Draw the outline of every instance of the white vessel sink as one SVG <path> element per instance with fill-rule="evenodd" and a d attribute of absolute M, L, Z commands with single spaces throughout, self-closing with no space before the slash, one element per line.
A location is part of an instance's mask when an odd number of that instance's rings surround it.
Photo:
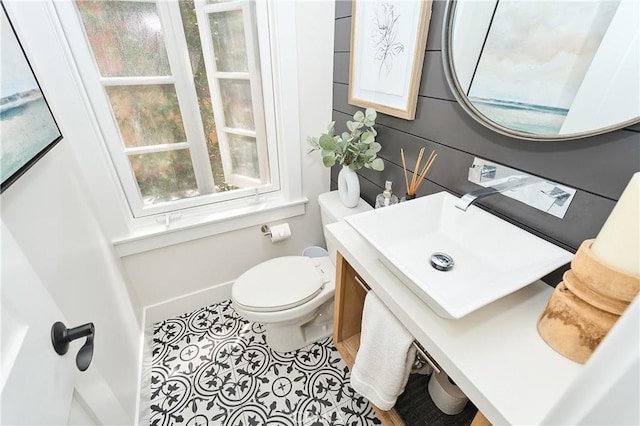
<path fill-rule="evenodd" d="M 447 318 L 460 318 L 533 282 L 570 261 L 573 254 L 517 227 L 472 205 L 465 212 L 454 207 L 458 199 L 445 191 L 407 202 L 346 217 L 345 220 L 373 246 L 379 254 L 379 259 L 419 297 L 440 316 Z M 431 255 L 435 252 L 442 252 L 452 257 L 455 263 L 452 269 L 445 271 L 435 269 L 431 264 Z"/>

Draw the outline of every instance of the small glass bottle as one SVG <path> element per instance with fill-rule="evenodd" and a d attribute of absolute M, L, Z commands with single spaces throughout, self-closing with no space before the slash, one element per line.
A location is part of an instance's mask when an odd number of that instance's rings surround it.
<path fill-rule="evenodd" d="M 377 195 L 376 199 L 375 208 L 385 207 L 393 204 L 397 204 L 399 201 L 397 195 L 393 194 L 391 189 L 392 187 L 392 181 L 386 181 L 385 186 L 385 190 L 381 194 Z"/>

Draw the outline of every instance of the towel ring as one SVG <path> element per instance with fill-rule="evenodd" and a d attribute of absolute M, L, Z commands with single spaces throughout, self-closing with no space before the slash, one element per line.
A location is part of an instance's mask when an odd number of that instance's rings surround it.
<path fill-rule="evenodd" d="M 437 362 L 430 356 L 424 348 L 418 341 L 414 340 L 411 344 L 416 348 L 419 357 L 420 357 L 432 367 L 436 373 L 441 373 L 441 368 Z M 354 279 L 358 285 L 362 288 L 368 293 L 372 289 L 358 276 L 354 274 Z"/>

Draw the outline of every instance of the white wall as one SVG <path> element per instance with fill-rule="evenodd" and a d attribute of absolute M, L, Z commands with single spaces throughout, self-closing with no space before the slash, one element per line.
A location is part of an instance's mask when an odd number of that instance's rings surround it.
<path fill-rule="evenodd" d="M 88 138 L 95 138 L 78 92 L 72 84 L 72 78 L 45 4 L 40 2 L 5 2 L 11 18 L 63 134 L 64 139 L 1 195 L 2 218 L 43 283 L 70 322 L 69 327 L 94 322 L 96 330 L 94 359 L 91 368 L 97 368 L 106 379 L 128 414 L 134 419 L 140 358 L 141 330 L 141 308 L 130 297 L 123 274 L 122 264 L 96 216 L 94 204 L 90 202 L 89 191 L 78 168 L 72 147 L 85 144 Z"/>
<path fill-rule="evenodd" d="M 124 257 L 123 261 L 132 285 L 144 306 L 152 305 L 196 291 L 234 280 L 247 269 L 267 259 L 285 255 L 298 255 L 306 247 L 312 245 L 324 245 L 317 197 L 321 193 L 329 190 L 330 171 L 322 165 L 318 152 L 307 154 L 308 150 L 306 143 L 307 136 L 320 134 L 331 120 L 333 63 L 334 1 L 312 1 L 296 2 L 290 1 L 290 6 L 295 8 L 297 16 L 296 20 L 300 117 L 300 135 L 303 184 L 303 194 L 309 199 L 305 215 L 288 219 L 292 232 L 292 239 L 273 244 L 261 232 L 259 226 L 243 229 Z M 216 300 L 201 300 L 193 308 L 216 302 Z"/>

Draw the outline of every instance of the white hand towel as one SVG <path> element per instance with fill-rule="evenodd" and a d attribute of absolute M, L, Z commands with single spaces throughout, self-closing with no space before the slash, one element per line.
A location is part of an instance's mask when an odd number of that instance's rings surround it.
<path fill-rule="evenodd" d="M 404 391 L 415 356 L 415 348 L 412 344 L 413 337 L 377 297 L 370 291 L 365 299 L 360 340 L 360 345 L 351 374 L 351 384 L 354 390 L 368 399 L 381 410 L 390 410 L 395 404 L 397 397 Z"/>

